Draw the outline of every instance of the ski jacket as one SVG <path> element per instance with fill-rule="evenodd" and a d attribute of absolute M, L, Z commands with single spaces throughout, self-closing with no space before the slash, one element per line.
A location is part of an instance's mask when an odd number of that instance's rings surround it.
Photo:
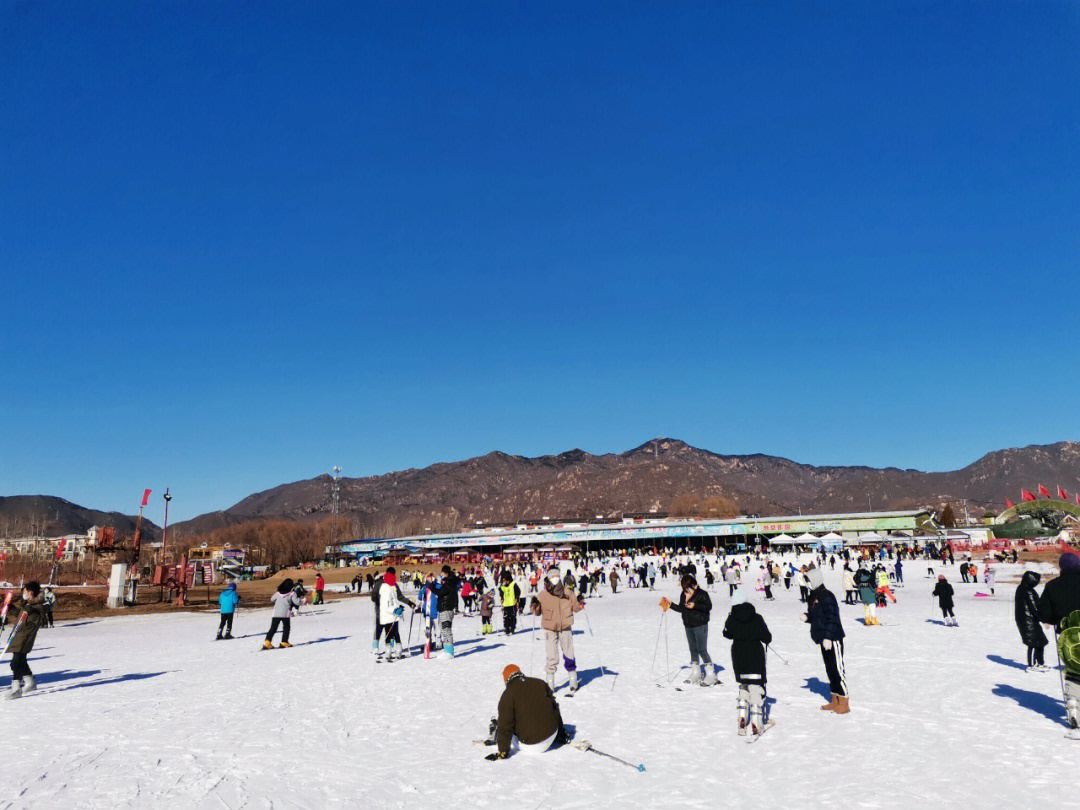
<path fill-rule="evenodd" d="M 1080 571 L 1067 571 L 1062 573 L 1056 578 L 1047 583 L 1038 602 L 1038 618 L 1040 622 L 1059 627 L 1061 622 L 1075 611 L 1080 609 Z"/>
<path fill-rule="evenodd" d="M 942 609 L 952 609 L 954 606 L 954 590 L 950 583 L 943 580 L 939 580 L 934 587 L 932 594 L 939 600 L 939 604 Z"/>
<path fill-rule="evenodd" d="M 415 608 L 414 603 L 405 598 L 397 584 L 390 584 L 383 582 L 379 592 L 379 616 L 380 624 L 388 625 L 393 624 L 397 621 L 399 617 L 394 613 L 403 603 Z"/>
<path fill-rule="evenodd" d="M 488 591 L 483 594 L 480 600 L 480 615 L 484 618 L 490 619 L 493 614 L 494 602 L 494 597 L 492 592 Z"/>
<path fill-rule="evenodd" d="M 315 587 L 315 591 L 323 591 L 325 588 L 325 581 L 321 574 L 316 578 Z"/>
<path fill-rule="evenodd" d="M 860 600 L 865 604 L 871 604 L 875 603 L 876 599 L 873 576 L 871 572 L 866 569 L 859 569 L 854 576 L 854 583 L 859 592 Z"/>
<path fill-rule="evenodd" d="M 1027 571 L 1023 576 L 1020 584 L 1016 589 L 1014 604 L 1015 620 L 1024 644 L 1029 647 L 1042 647 L 1046 645 L 1048 640 L 1039 623 L 1038 616 L 1038 599 L 1035 588 L 1039 583 L 1041 578 L 1037 572 Z"/>
<path fill-rule="evenodd" d="M 369 590 L 369 596 L 374 607 L 375 621 L 376 625 L 380 623 L 380 597 L 382 582 L 381 576 L 371 584 Z"/>
<path fill-rule="evenodd" d="M 456 611 L 458 607 L 458 595 L 460 587 L 460 581 L 456 574 L 451 573 L 443 575 L 441 583 L 429 583 L 429 587 L 438 595 L 437 609 L 439 612 L 448 611 Z"/>
<path fill-rule="evenodd" d="M 733 565 L 724 572 L 723 576 L 724 582 L 730 585 L 737 583 L 737 570 Z"/>
<path fill-rule="evenodd" d="M 845 571 L 842 578 L 842 583 L 844 591 L 851 591 L 855 589 L 853 573 L 849 571 Z"/>
<path fill-rule="evenodd" d="M 834 595 L 823 585 L 810 592 L 808 599 L 807 619 L 810 625 L 811 638 L 815 643 L 820 644 L 825 640 L 837 641 L 843 639 L 845 635 L 842 626 L 838 605 Z"/>
<path fill-rule="evenodd" d="M 274 604 L 272 618 L 288 618 L 291 608 L 297 608 L 301 606 L 302 602 L 301 598 L 297 596 L 295 592 L 291 592 L 284 594 L 274 592 L 270 599 Z"/>
<path fill-rule="evenodd" d="M 545 583 L 545 588 L 539 592 L 536 598 L 538 605 L 542 629 L 557 632 L 571 629 L 573 625 L 573 614 L 585 608 L 583 603 L 567 594 L 562 585 L 551 586 L 550 583 Z"/>
<path fill-rule="evenodd" d="M 688 607 L 685 592 L 681 592 L 679 603 L 670 605 L 671 609 L 681 614 L 684 627 L 697 627 L 708 624 L 712 607 L 710 598 L 707 592 L 697 586 L 689 601 L 693 603 L 693 607 Z"/>
<path fill-rule="evenodd" d="M 24 603 L 17 625 L 18 629 L 14 633 L 8 649 L 14 654 L 19 653 L 27 654 L 32 651 L 36 638 L 37 632 L 46 620 L 46 608 L 39 595 Z"/>
<path fill-rule="evenodd" d="M 766 681 L 766 662 L 765 645 L 771 643 L 772 637 L 764 620 L 749 602 L 733 606 L 724 626 L 723 633 L 724 637 L 732 640 L 731 654 L 733 671 L 737 682 L 765 685 Z"/>
<path fill-rule="evenodd" d="M 234 586 L 230 586 L 223 591 L 219 597 L 220 614 L 231 614 L 235 612 L 236 607 L 240 600 L 240 598 Z"/>
<path fill-rule="evenodd" d="M 558 705 L 550 688 L 543 680 L 527 677 L 519 672 L 511 676 L 499 701 L 496 731 L 496 740 L 499 753 L 508 756 L 512 739 L 515 735 L 521 743 L 528 745 L 539 743 L 553 736 L 563 724 Z"/>

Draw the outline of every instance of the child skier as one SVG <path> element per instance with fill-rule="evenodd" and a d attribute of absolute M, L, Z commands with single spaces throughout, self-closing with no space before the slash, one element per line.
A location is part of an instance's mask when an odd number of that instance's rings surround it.
<path fill-rule="evenodd" d="M 864 608 L 864 626 L 881 625 L 876 616 L 876 602 L 877 596 L 872 573 L 860 562 L 860 566 L 854 577 L 854 583 Z"/>
<path fill-rule="evenodd" d="M 45 585 L 42 594 L 42 601 L 45 608 L 45 627 L 52 628 L 55 626 L 53 612 L 57 599 L 55 594 L 52 589 L 53 586 Z"/>
<path fill-rule="evenodd" d="M 504 571 L 500 579 L 500 604 L 503 609 L 504 631 L 505 635 L 512 635 L 516 630 L 516 622 L 518 607 L 518 601 L 521 597 L 520 587 L 514 582 L 509 571 Z"/>
<path fill-rule="evenodd" d="M 481 633 L 485 635 L 493 633 L 492 619 L 494 604 L 494 596 L 492 591 L 486 590 L 483 584 L 478 585 L 480 607 L 481 627 Z"/>
<path fill-rule="evenodd" d="M 220 616 L 219 626 L 215 640 L 232 639 L 232 628 L 235 609 L 240 600 L 235 582 L 230 582 L 219 596 Z"/>
<path fill-rule="evenodd" d="M 12 700 L 36 688 L 36 681 L 27 662 L 27 656 L 32 651 L 38 630 L 46 622 L 46 611 L 41 596 L 41 588 L 39 582 L 31 581 L 25 584 L 22 591 L 23 605 L 7 648 L 12 654 L 10 665 L 12 676 L 11 687 L 7 697 Z"/>
<path fill-rule="evenodd" d="M 944 621 L 947 626 L 958 626 L 957 621 L 953 613 L 954 603 L 953 599 L 954 591 L 953 587 L 947 582 L 944 574 L 938 576 L 938 580 L 932 593 L 939 601 L 940 608 L 942 612 Z"/>
<path fill-rule="evenodd" d="M 738 700 L 738 734 L 745 737 L 748 725 L 755 736 L 764 730 L 764 706 L 766 683 L 766 648 L 773 638 L 763 618 L 758 614 L 744 592 L 738 591 L 733 598 L 731 610 L 724 626 L 723 635 L 732 641 L 731 655 L 734 674 L 739 685 Z"/>
<path fill-rule="evenodd" d="M 295 594 L 293 581 L 287 577 L 278 587 L 277 591 L 270 597 L 274 605 L 270 628 L 264 640 L 263 649 L 273 649 L 273 638 L 280 624 L 282 632 L 279 648 L 288 648 L 292 646 L 289 642 L 290 628 L 291 622 L 290 615 L 292 608 L 299 608 L 303 603 L 303 599 Z"/>
<path fill-rule="evenodd" d="M 712 661 L 707 650 L 708 632 L 708 624 L 712 605 L 708 593 L 700 588 L 693 574 L 684 574 L 681 580 L 682 591 L 678 605 L 674 604 L 665 597 L 660 600 L 661 609 L 666 611 L 670 608 L 681 614 L 688 643 L 691 660 L 691 672 L 688 683 L 699 683 L 704 686 L 711 686 L 718 683 Z"/>
<path fill-rule="evenodd" d="M 1023 576 L 1015 594 L 1014 610 L 1016 623 L 1022 639 L 1027 648 L 1027 657 L 1028 671 L 1047 671 L 1044 662 L 1044 649 L 1048 640 L 1039 623 L 1038 614 L 1038 596 L 1035 590 L 1041 579 L 1040 574 L 1034 571 L 1026 571 Z"/>

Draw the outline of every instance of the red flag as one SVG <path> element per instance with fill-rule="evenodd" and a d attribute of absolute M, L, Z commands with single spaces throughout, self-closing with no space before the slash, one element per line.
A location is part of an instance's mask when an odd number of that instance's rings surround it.
<path fill-rule="evenodd" d="M 151 489 L 145 489 L 141 504 L 144 508 L 148 503 L 149 498 L 151 493 Z"/>
<path fill-rule="evenodd" d="M 1075 498 L 1077 505 L 1080 505 L 1080 493 L 1079 491 L 1076 495 L 1076 498 Z"/>
<path fill-rule="evenodd" d="M 1014 505 L 1012 501 L 1008 498 L 1006 498 L 1006 504 L 1008 509 L 1014 508 Z"/>
<path fill-rule="evenodd" d="M 1022 501 L 1036 501 L 1037 499 L 1034 494 L 1027 490 L 1022 490 Z"/>
<path fill-rule="evenodd" d="M 1059 499 L 1064 500 L 1068 500 L 1068 496 L 1066 491 L 1058 484 L 1057 492 Z"/>
<path fill-rule="evenodd" d="M 1043 485 L 1039 484 L 1038 489 L 1039 494 L 1049 498 L 1050 494 L 1049 490 Z"/>
<path fill-rule="evenodd" d="M 64 550 L 66 546 L 66 539 L 61 539 L 58 545 L 56 553 L 56 559 L 58 560 L 62 557 Z"/>

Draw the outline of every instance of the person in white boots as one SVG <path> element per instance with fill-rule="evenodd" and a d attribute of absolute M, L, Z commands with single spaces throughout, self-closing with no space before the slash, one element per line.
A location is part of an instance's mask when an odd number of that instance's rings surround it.
<path fill-rule="evenodd" d="M 38 582 L 30 581 L 25 584 L 22 593 L 23 605 L 8 648 L 12 653 L 12 659 L 10 663 L 12 678 L 11 688 L 7 696 L 11 700 L 36 689 L 36 682 L 27 662 L 27 656 L 32 651 L 39 628 L 45 623 L 47 611 L 41 596 L 41 588 Z"/>
<path fill-rule="evenodd" d="M 555 674 L 558 667 L 558 655 L 561 649 L 564 665 L 569 677 L 569 693 L 573 694 L 578 688 L 579 684 L 573 645 L 573 614 L 584 608 L 584 602 L 572 592 L 565 588 L 559 569 L 553 566 L 546 573 L 543 590 L 532 599 L 531 608 L 535 616 L 540 616 L 545 642 L 547 660 L 546 667 L 546 679 L 550 688 L 554 691 Z"/>
<path fill-rule="evenodd" d="M 712 605 L 708 593 L 699 587 L 695 577 L 691 574 L 685 574 L 681 580 L 682 591 L 678 605 L 665 598 L 660 599 L 661 610 L 671 609 L 681 614 L 688 643 L 691 660 L 691 672 L 688 682 L 710 687 L 718 683 L 713 663 L 707 649 L 708 639 L 708 626 Z"/>

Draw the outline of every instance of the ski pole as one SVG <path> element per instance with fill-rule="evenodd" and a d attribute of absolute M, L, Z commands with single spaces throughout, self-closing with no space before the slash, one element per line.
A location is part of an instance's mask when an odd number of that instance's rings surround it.
<path fill-rule="evenodd" d="M 319 623 L 322 629 L 323 633 L 328 635 L 328 632 L 320 617 L 318 613 L 310 609 L 310 606 L 304 605 L 309 609 L 306 611 L 315 617 Z"/>
<path fill-rule="evenodd" d="M 770 645 L 767 645 L 767 648 L 777 656 L 785 665 L 789 664 L 788 660 L 784 657 Z"/>
<path fill-rule="evenodd" d="M 1063 702 L 1066 706 L 1066 722 L 1068 722 L 1067 696 L 1065 690 L 1064 667 L 1060 657 L 1059 642 L 1059 635 L 1058 628 L 1055 624 L 1055 653 L 1057 657 L 1060 684 L 1063 698 Z"/>
<path fill-rule="evenodd" d="M 666 620 L 667 616 L 667 612 L 665 611 L 663 624 L 664 628 L 665 654 L 665 670 L 670 672 L 670 662 L 669 653 L 668 634 L 667 630 L 668 626 Z"/>
<path fill-rule="evenodd" d="M 654 646 L 654 656 L 653 656 L 650 668 L 650 675 L 651 677 L 655 670 L 655 663 L 658 651 L 660 638 L 666 616 L 666 611 L 662 611 L 661 616 L 661 620 L 658 626 L 658 632 L 655 645 Z"/>
<path fill-rule="evenodd" d="M 584 741 L 574 747 L 586 752 L 592 752 L 603 757 L 605 757 L 632 768 L 640 772 L 644 772 L 645 768 L 644 764 L 635 765 L 625 760 L 594 748 L 588 741 Z"/>

